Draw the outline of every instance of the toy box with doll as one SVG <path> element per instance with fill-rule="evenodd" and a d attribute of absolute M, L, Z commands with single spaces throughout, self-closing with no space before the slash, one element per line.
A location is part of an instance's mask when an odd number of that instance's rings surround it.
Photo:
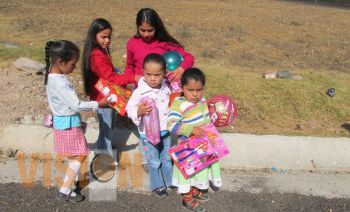
<path fill-rule="evenodd" d="M 209 124 L 202 127 L 205 131 L 204 136 L 200 138 L 192 136 L 174 146 L 169 149 L 170 156 L 178 168 L 186 179 L 212 164 L 216 162 L 229 153 L 228 149 L 224 142 L 219 133 L 213 124 Z"/>

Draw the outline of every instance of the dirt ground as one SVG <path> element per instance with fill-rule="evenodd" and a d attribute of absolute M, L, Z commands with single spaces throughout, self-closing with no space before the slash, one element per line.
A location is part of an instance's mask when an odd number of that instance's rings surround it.
<path fill-rule="evenodd" d="M 1 120 L 1 124 L 2 126 L 13 123 L 20 123 L 25 115 L 29 115 L 33 117 L 41 120 L 45 112 L 49 112 L 44 87 L 43 75 L 36 75 L 35 72 L 30 72 L 22 71 L 17 69 L 11 65 L 6 66 L 8 67 L 2 67 L 3 71 L 2 79 L 0 82 L 0 88 L 1 102 L 0 106 Z"/>
<path fill-rule="evenodd" d="M 45 113 L 46 114 L 51 112 L 48 106 L 46 93 L 44 83 L 44 75 L 40 74 L 41 75 L 36 74 L 35 71 L 26 71 L 15 68 L 12 64 L 4 66 L 0 66 L 0 68 L 5 72 L 0 81 L 0 90 L 1 102 L 0 106 L 1 122 L 0 127 L 10 124 L 17 123 L 25 123 L 42 124 Z M 78 93 L 82 99 L 88 99 L 79 91 L 82 87 L 78 80 L 75 79 L 74 76 L 68 76 L 78 89 Z M 90 117 L 94 117 L 94 113 L 82 113 L 84 120 Z"/>
<path fill-rule="evenodd" d="M 125 45 L 129 37 L 135 33 L 135 15 L 141 7 L 153 7 L 158 11 L 168 29 L 196 58 L 196 66 L 204 68 L 215 85 L 208 89 L 209 94 L 226 93 L 236 98 L 239 110 L 238 120 L 234 125 L 220 130 L 231 132 L 270 134 L 308 135 L 325 136 L 348 136 L 350 132 L 350 116 L 349 101 L 346 96 L 350 90 L 350 86 L 345 83 L 350 77 L 350 30 L 350 11 L 348 6 L 334 7 L 327 5 L 304 4 L 299 1 L 276 1 L 266 0 L 230 1 L 224 0 L 208 1 L 156 1 L 152 0 L 142 1 L 117 1 L 107 0 L 99 2 L 69 0 L 64 3 L 57 1 L 0 1 L 0 71 L 1 75 L 0 88 L 1 99 L 0 112 L 0 126 L 12 123 L 20 123 L 24 116 L 30 115 L 37 124 L 48 110 L 43 82 L 44 76 L 17 70 L 12 65 L 13 61 L 19 57 L 28 55 L 43 63 L 43 46 L 48 39 L 70 39 L 82 47 L 87 28 L 92 20 L 98 17 L 109 19 L 114 27 L 112 48 L 114 65 L 123 68 L 125 61 Z M 322 80 L 319 87 L 311 87 L 315 92 L 300 91 L 299 97 L 292 89 L 297 88 L 297 83 L 289 83 L 291 87 L 276 86 L 279 82 L 261 83 L 261 72 L 272 70 L 292 70 L 315 81 Z M 324 105 L 324 85 L 337 84 L 338 99 L 335 104 Z M 81 97 L 86 98 L 82 93 L 80 70 L 71 77 Z M 226 84 L 234 84 L 239 79 L 241 88 L 220 85 L 221 79 L 230 78 L 229 71 L 236 77 Z M 305 110 L 314 106 L 320 107 L 308 113 L 308 117 L 297 117 L 298 110 Z M 18 51 L 4 48 L 5 42 L 19 46 Z M 294 111 L 283 110 L 285 99 Z M 269 98 L 273 98 L 274 109 L 271 113 Z M 336 76 L 334 81 L 328 83 L 330 76 Z M 322 73 L 316 80 L 313 73 Z M 91 113 L 84 113 L 85 118 L 94 115 Z M 261 98 L 259 103 L 255 95 Z M 257 89 L 250 92 L 252 88 Z"/>

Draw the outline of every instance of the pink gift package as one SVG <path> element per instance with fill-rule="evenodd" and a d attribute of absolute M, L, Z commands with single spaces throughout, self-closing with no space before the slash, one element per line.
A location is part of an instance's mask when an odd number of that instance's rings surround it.
<path fill-rule="evenodd" d="M 229 153 L 228 149 L 224 142 L 219 133 L 213 124 L 209 124 L 202 127 L 205 131 L 205 135 L 201 138 L 196 137 L 192 136 L 174 146 L 169 149 L 170 156 L 178 168 L 186 179 L 202 170 L 203 169 L 218 161 L 223 157 Z"/>

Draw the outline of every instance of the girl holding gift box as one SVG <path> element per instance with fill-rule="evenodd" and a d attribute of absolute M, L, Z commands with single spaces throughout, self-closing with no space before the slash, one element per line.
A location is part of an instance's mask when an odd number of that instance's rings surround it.
<path fill-rule="evenodd" d="M 167 129 L 168 103 L 169 103 L 170 90 L 166 83 L 164 78 L 166 69 L 166 65 L 163 56 L 159 54 L 152 53 L 146 56 L 143 65 L 144 76 L 138 82 L 138 87 L 133 93 L 127 104 L 126 109 L 128 115 L 137 126 L 140 134 L 140 138 L 143 143 L 148 162 L 150 181 L 150 188 L 157 197 L 164 198 L 168 196 L 166 189 L 171 186 L 172 174 L 172 164 L 168 152 L 171 142 L 170 135 Z M 146 130 L 155 125 L 159 125 L 160 131 L 158 131 L 160 142 L 155 145 L 155 141 L 151 141 L 147 134 Z M 159 123 L 152 123 L 152 126 L 145 126 L 146 122 L 144 118 L 157 108 L 159 112 Z M 150 107 L 146 102 L 142 101 L 146 98 L 150 99 L 155 102 L 155 108 Z"/>
<path fill-rule="evenodd" d="M 193 135 L 197 137 L 202 137 L 204 133 L 203 129 L 199 126 L 205 125 L 210 123 L 209 112 L 206 100 L 203 96 L 203 94 L 205 83 L 205 76 L 203 72 L 196 68 L 187 69 L 182 76 L 181 81 L 183 91 L 183 95 L 175 99 L 169 110 L 168 123 L 168 128 L 170 132 L 179 135 L 179 142 L 183 141 L 190 136 Z M 217 162 L 186 179 L 175 165 L 173 168 L 172 186 L 173 185 L 178 187 L 178 192 L 182 194 L 183 198 L 182 205 L 187 208 L 194 211 L 204 211 L 203 207 L 197 200 L 202 201 L 206 201 L 210 198 L 200 190 L 208 189 L 209 185 L 209 180 L 212 181 L 213 185 L 220 188 L 222 184 L 221 179 L 219 162 Z"/>
<path fill-rule="evenodd" d="M 53 115 L 54 141 L 54 150 L 57 155 L 68 157 L 69 163 L 62 186 L 59 190 L 58 197 L 67 201 L 78 202 L 84 199 L 82 195 L 71 190 L 71 186 L 73 182 L 79 175 L 81 165 L 87 157 L 88 151 L 88 146 L 84 134 L 81 120 L 80 111 L 88 111 L 95 110 L 99 107 L 107 106 L 109 102 L 104 97 L 98 102 L 94 101 L 86 102 L 79 100 L 71 82 L 67 79 L 66 75 L 72 73 L 79 58 L 79 50 L 76 45 L 69 41 L 62 40 L 60 41 L 48 41 L 45 48 L 46 56 L 46 64 L 45 82 L 49 105 Z"/>
<path fill-rule="evenodd" d="M 114 71 L 114 68 L 111 60 L 109 48 L 111 42 L 112 28 L 111 24 L 106 19 L 98 18 L 91 23 L 85 42 L 83 55 L 82 68 L 84 83 L 85 93 L 90 96 L 90 100 L 99 100 L 103 98 L 103 95 L 99 93 L 94 86 L 100 77 L 112 84 L 123 86 L 137 81 L 141 76 L 135 76 L 135 73 L 119 74 Z M 102 108 L 97 111 L 99 122 L 99 136 L 97 142 L 97 148 L 100 150 L 106 150 L 110 156 L 114 157 L 111 136 L 111 132 L 114 127 L 115 120 L 115 110 L 111 108 Z M 117 158 L 116 161 L 111 161 L 111 165 L 118 166 Z"/>
<path fill-rule="evenodd" d="M 144 8 L 139 10 L 136 17 L 136 34 L 130 38 L 127 44 L 127 57 L 126 61 L 125 74 L 130 74 L 143 75 L 142 66 L 144 59 L 148 54 L 153 53 L 163 54 L 169 51 L 176 51 L 180 53 L 183 59 L 179 67 L 172 71 L 171 74 L 172 78 L 170 80 L 173 82 L 178 82 L 181 78 L 184 71 L 185 70 L 192 67 L 194 63 L 194 56 L 188 52 L 186 52 L 180 42 L 175 39 L 166 29 L 163 22 L 159 16 L 156 11 L 150 8 Z M 142 142 L 140 142 L 139 147 L 142 154 L 143 154 Z M 143 164 L 147 164 L 145 160 L 142 160 Z"/>

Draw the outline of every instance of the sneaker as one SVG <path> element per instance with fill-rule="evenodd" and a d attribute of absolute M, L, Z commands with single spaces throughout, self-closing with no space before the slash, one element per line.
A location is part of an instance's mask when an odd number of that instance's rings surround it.
<path fill-rule="evenodd" d="M 165 198 L 169 196 L 169 195 L 166 190 L 167 189 L 163 189 L 160 188 L 156 189 L 152 192 L 157 196 L 155 197 L 161 198 Z"/>
<path fill-rule="evenodd" d="M 143 170 L 147 173 L 149 173 L 149 169 L 148 164 L 142 164 L 142 166 Z"/>
<path fill-rule="evenodd" d="M 200 191 L 195 195 L 193 195 L 193 199 L 194 198 L 201 202 L 205 202 L 209 200 L 209 196 L 206 194 Z"/>
<path fill-rule="evenodd" d="M 170 189 L 174 191 L 178 191 L 178 187 L 172 185 L 168 187 L 170 188 Z"/>
<path fill-rule="evenodd" d="M 192 199 L 192 200 L 186 203 L 183 199 L 182 203 L 182 207 L 191 211 L 200 212 L 205 212 L 205 210 L 201 204 L 197 201 L 194 199 Z"/>
<path fill-rule="evenodd" d="M 75 196 L 70 195 L 74 192 L 72 191 L 69 192 L 71 193 L 65 194 L 61 192 L 58 192 L 58 196 L 57 194 L 58 199 L 64 200 L 70 202 L 80 202 L 84 200 L 86 198 L 82 195 L 77 193 L 76 194 Z"/>

